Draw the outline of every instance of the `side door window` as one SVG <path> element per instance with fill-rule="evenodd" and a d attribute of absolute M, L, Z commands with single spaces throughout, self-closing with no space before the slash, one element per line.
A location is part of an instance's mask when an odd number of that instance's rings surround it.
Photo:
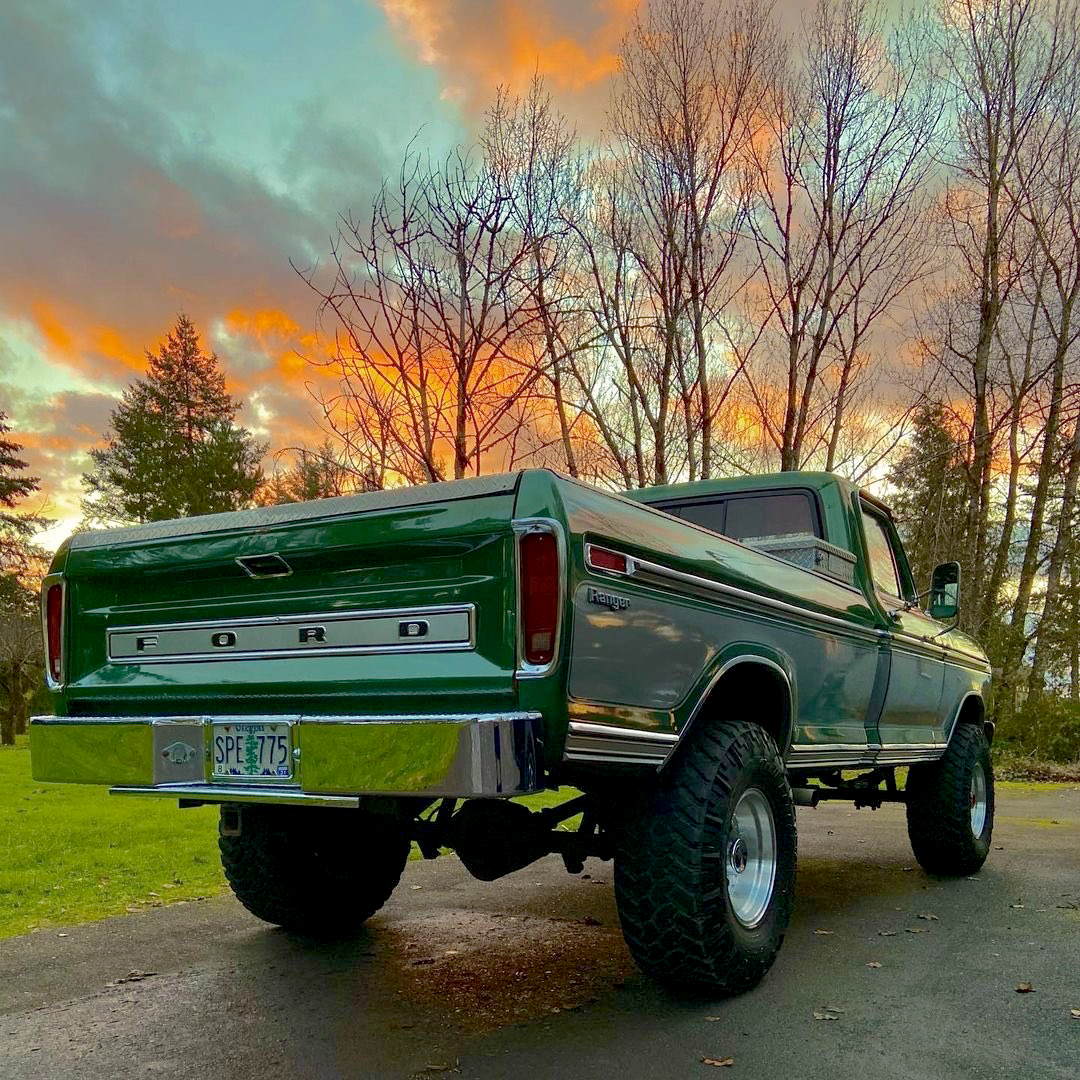
<path fill-rule="evenodd" d="M 893 548 L 890 534 L 886 524 L 881 517 L 863 508 L 862 516 L 867 545 L 871 578 L 877 591 L 899 600 L 904 595 L 901 582 L 901 577 L 897 558 Z"/>

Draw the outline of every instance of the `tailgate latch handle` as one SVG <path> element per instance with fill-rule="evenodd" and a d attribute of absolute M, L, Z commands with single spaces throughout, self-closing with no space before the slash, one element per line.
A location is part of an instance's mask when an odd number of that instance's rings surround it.
<path fill-rule="evenodd" d="M 291 567 L 279 553 L 270 553 L 261 555 L 239 557 L 234 560 L 245 572 L 250 577 L 256 579 L 276 578 L 289 576 L 293 572 Z"/>

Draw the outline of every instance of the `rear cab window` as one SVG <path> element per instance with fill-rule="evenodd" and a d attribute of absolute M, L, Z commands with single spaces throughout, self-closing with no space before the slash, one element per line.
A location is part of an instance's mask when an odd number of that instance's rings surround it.
<path fill-rule="evenodd" d="M 821 538 L 823 534 L 816 501 L 809 491 L 784 491 L 766 493 L 742 494 L 657 505 L 659 509 L 736 541 L 773 540 L 793 536 L 812 536 Z"/>

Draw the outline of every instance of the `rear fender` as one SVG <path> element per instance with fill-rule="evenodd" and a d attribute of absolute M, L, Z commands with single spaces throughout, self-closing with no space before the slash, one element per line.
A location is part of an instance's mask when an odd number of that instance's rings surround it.
<path fill-rule="evenodd" d="M 789 659 L 781 653 L 756 643 L 732 643 L 725 648 L 705 673 L 688 700 L 688 707 L 675 713 L 680 745 L 697 726 L 713 719 L 737 719 L 757 723 L 771 735 L 785 759 L 791 743 L 797 711 L 797 690 L 793 667 Z M 747 690 L 759 688 L 762 693 L 759 702 L 772 700 L 776 706 L 771 714 L 749 713 L 746 707 Z"/>

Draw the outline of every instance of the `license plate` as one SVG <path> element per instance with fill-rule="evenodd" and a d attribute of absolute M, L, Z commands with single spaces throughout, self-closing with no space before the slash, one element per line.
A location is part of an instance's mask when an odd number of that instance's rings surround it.
<path fill-rule="evenodd" d="M 217 778 L 236 778 L 270 780 L 287 780 L 292 778 L 292 754 L 288 723 L 252 723 L 214 724 L 212 732 L 212 777 Z"/>

